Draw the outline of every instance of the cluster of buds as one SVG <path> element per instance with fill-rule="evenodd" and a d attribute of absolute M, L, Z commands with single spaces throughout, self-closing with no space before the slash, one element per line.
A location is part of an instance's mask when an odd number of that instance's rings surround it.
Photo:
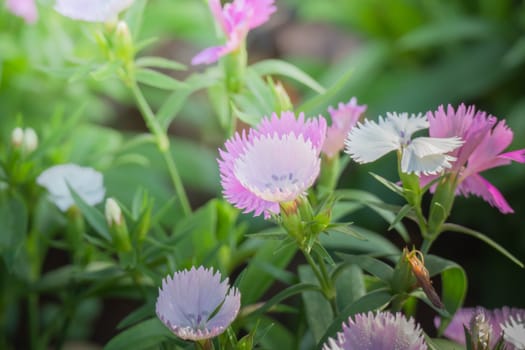
<path fill-rule="evenodd" d="M 14 148 L 20 150 L 24 153 L 27 154 L 31 153 L 37 149 L 38 145 L 38 137 L 34 129 L 28 128 L 23 129 L 17 126 L 11 133 L 11 143 Z"/>

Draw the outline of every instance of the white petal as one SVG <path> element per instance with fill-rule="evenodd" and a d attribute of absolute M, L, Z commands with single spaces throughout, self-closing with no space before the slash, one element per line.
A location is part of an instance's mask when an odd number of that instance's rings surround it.
<path fill-rule="evenodd" d="M 418 156 L 412 144 L 403 150 L 401 162 L 401 171 L 404 173 L 414 173 L 419 176 L 422 173 L 426 175 L 435 174 L 441 171 L 445 168 L 449 168 L 452 166 L 451 162 L 456 160 L 456 158 L 451 156 L 445 155 L 440 153 L 427 155 L 422 157 Z"/>
<path fill-rule="evenodd" d="M 360 163 L 366 163 L 374 161 L 386 154 L 401 147 L 399 135 L 394 129 L 392 124 L 385 121 L 380 116 L 379 123 L 373 121 L 365 120 L 364 124 L 359 124 L 350 131 L 345 142 L 346 147 L 345 152 L 350 155 L 353 160 Z"/>
<path fill-rule="evenodd" d="M 423 157 L 431 155 L 440 154 L 445 154 L 452 151 L 462 145 L 463 141 L 459 137 L 443 138 L 419 137 L 412 140 L 409 146 L 413 148 L 414 153 L 419 157 Z"/>
<path fill-rule="evenodd" d="M 77 20 L 81 20 L 91 22 L 107 22 L 116 19 L 119 13 L 130 6 L 133 2 L 133 0 L 57 0 L 54 7 L 56 11 L 65 16 Z"/>
<path fill-rule="evenodd" d="M 408 115 L 408 113 L 397 113 L 387 113 L 387 122 L 392 124 L 399 135 L 406 140 L 410 139 L 411 135 L 417 131 L 429 128 L 429 123 L 426 117 L 420 113 L 416 115 L 414 114 Z"/>

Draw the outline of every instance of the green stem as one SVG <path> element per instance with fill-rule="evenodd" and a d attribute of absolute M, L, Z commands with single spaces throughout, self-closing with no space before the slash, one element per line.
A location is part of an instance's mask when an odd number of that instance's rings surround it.
<path fill-rule="evenodd" d="M 33 292 L 29 294 L 28 299 L 29 336 L 30 345 L 30 349 L 36 350 L 40 350 L 39 337 L 39 318 L 38 299 L 38 295 Z"/>
<path fill-rule="evenodd" d="M 425 238 L 424 239 L 420 249 L 423 254 L 426 255 L 428 252 L 433 242 L 433 239 Z"/>
<path fill-rule="evenodd" d="M 336 299 L 335 289 L 330 279 L 324 262 L 322 257 L 318 257 L 320 269 L 318 265 L 312 257 L 309 252 L 303 250 L 303 254 L 311 267 L 321 286 L 323 294 L 330 304 L 334 315 L 338 314 Z"/>
<path fill-rule="evenodd" d="M 137 84 L 135 80 L 132 80 L 130 87 L 148 128 L 154 136 L 168 168 L 169 174 L 182 208 L 184 215 L 188 217 L 191 213 L 191 207 L 181 179 L 175 163 L 172 157 L 170 150 L 169 140 L 166 133 L 158 122 L 153 112 Z"/>

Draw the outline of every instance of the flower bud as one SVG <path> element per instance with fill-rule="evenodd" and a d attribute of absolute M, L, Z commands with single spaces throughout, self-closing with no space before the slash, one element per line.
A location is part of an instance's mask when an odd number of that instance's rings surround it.
<path fill-rule="evenodd" d="M 120 225 L 122 221 L 122 213 L 120 208 L 116 201 L 113 198 L 109 197 L 111 198 L 107 198 L 105 205 L 105 212 L 106 220 L 108 224 L 109 228 L 115 225 Z"/>
<path fill-rule="evenodd" d="M 24 132 L 23 141 L 23 148 L 25 152 L 30 153 L 36 150 L 38 146 L 38 137 L 34 129 L 32 128 L 26 128 Z"/>
<path fill-rule="evenodd" d="M 470 330 L 471 338 L 473 349 L 478 350 L 488 350 L 489 346 L 490 338 L 492 334 L 491 327 L 483 310 L 484 309 L 478 309 L 471 318 L 470 323 Z"/>
<path fill-rule="evenodd" d="M 119 21 L 116 27 L 115 33 L 115 37 L 116 49 L 117 56 L 125 62 L 132 62 L 134 54 L 133 41 L 127 23 L 124 21 Z"/>
<path fill-rule="evenodd" d="M 12 145 L 16 148 L 18 148 L 21 146 L 22 146 L 24 138 L 24 131 L 19 127 L 17 127 L 12 131 L 11 136 L 11 141 Z"/>
<path fill-rule="evenodd" d="M 277 102 L 277 110 L 281 111 L 288 111 L 293 110 L 293 105 L 289 96 L 287 92 L 280 81 L 278 81 L 274 83 L 270 80 L 269 79 L 269 83 L 271 87 L 274 97 Z"/>
<path fill-rule="evenodd" d="M 117 203 L 114 199 L 110 197 L 106 200 L 105 207 L 105 214 L 108 225 L 113 238 L 113 241 L 118 251 L 123 252 L 128 252 L 132 250 L 132 247 L 126 223 L 122 215 L 121 209 Z"/>

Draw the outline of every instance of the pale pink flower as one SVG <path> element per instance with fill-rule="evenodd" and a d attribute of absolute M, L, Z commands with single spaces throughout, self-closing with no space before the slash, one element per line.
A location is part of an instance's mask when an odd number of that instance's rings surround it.
<path fill-rule="evenodd" d="M 276 11 L 274 4 L 274 0 L 235 0 L 226 4 L 222 8 L 220 0 L 209 0 L 209 6 L 214 17 L 223 31 L 226 37 L 226 44 L 224 45 L 211 47 L 203 50 L 192 59 L 192 65 L 205 64 L 209 64 L 215 62 L 221 57 L 238 49 L 245 40 L 247 35 L 250 30 L 261 25 L 267 21 L 272 13 Z"/>
<path fill-rule="evenodd" d="M 238 289 L 229 285 L 227 279 L 221 281 L 221 273 L 200 266 L 196 270 L 194 266 L 189 270 L 185 270 L 174 273 L 173 277 L 168 276 L 163 280 L 156 303 L 156 313 L 160 320 L 177 336 L 182 339 L 193 340 L 199 340 L 212 338 L 224 332 L 235 319 L 239 311 L 241 295 Z"/>
<path fill-rule="evenodd" d="M 512 143 L 513 133 L 503 120 L 499 121 L 493 116 L 481 111 L 476 111 L 474 106 L 467 107 L 462 103 L 456 110 L 449 104 L 446 110 L 442 105 L 433 113 L 428 111 L 429 131 L 431 137 L 459 137 L 465 142 L 462 146 L 448 154 L 457 158 L 452 168 L 445 171 L 449 173 L 455 173 L 458 177 L 457 193 L 467 197 L 472 194 L 481 197 L 491 205 L 496 207 L 503 213 L 513 213 L 512 209 L 498 189 L 479 174 L 485 170 L 509 164 L 513 161 L 525 164 L 525 149 L 502 153 Z M 427 177 L 422 179 L 423 183 L 431 181 L 434 177 Z"/>
<path fill-rule="evenodd" d="M 499 309 L 488 310 L 482 307 L 477 307 L 475 308 L 463 308 L 458 310 L 447 327 L 444 332 L 444 336 L 459 343 L 460 344 L 465 345 L 464 325 L 470 333 L 471 331 L 472 323 L 472 319 L 476 314 L 483 313 L 489 330 L 489 345 L 491 349 L 504 334 L 504 328 L 510 325 L 510 320 L 525 319 L 525 309 L 504 307 Z M 519 348 L 515 348 L 512 343 L 507 341 L 506 344 L 508 350 L 521 349 Z M 434 321 L 437 328 L 441 322 L 437 316 Z"/>
<path fill-rule="evenodd" d="M 132 5 L 133 0 L 57 0 L 54 7 L 56 11 L 65 16 L 75 20 L 80 20 L 90 22 L 103 22 L 116 21 L 119 13 Z"/>
<path fill-rule="evenodd" d="M 394 349 L 413 350 L 426 350 L 427 346 L 425 342 L 423 333 L 420 327 L 412 317 L 408 319 L 401 313 L 378 312 L 376 313 L 368 312 L 367 314 L 361 313 L 349 318 L 347 323 L 342 323 L 343 331 L 339 332 L 336 339 L 330 338 L 323 346 L 322 350 L 390 350 Z"/>
<path fill-rule="evenodd" d="M 326 120 L 321 117 L 306 120 L 302 113 L 296 118 L 293 112 L 283 112 L 279 118 L 275 113 L 271 118 L 264 118 L 257 129 L 251 129 L 247 132 L 237 133 L 225 143 L 225 150 L 219 150 L 221 158 L 219 164 L 224 197 L 232 204 L 246 213 L 254 212 L 255 217 L 263 213 L 267 217 L 280 212 L 279 203 L 293 200 L 302 195 L 312 186 L 320 171 L 320 160 L 319 155 L 326 136 Z"/>
<path fill-rule="evenodd" d="M 38 15 L 37 8 L 34 0 L 7 0 L 6 5 L 8 10 L 15 15 L 23 18 L 28 23 L 33 23 L 37 21 Z"/>
<path fill-rule="evenodd" d="M 344 141 L 350 130 L 358 121 L 367 108 L 367 105 L 358 105 L 356 97 L 352 97 L 350 101 L 347 104 L 339 103 L 337 110 L 331 107 L 328 110 L 331 116 L 331 126 L 327 128 L 327 133 L 325 142 L 321 151 L 331 158 L 338 154 L 344 147 Z"/>

